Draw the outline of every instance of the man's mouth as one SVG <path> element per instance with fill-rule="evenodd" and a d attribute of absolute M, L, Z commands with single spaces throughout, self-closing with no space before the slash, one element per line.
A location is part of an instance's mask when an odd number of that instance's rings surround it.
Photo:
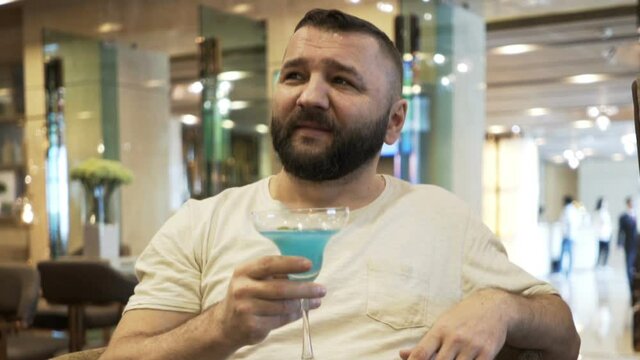
<path fill-rule="evenodd" d="M 332 130 L 329 126 L 325 126 L 316 122 L 310 121 L 302 121 L 300 122 L 299 122 L 295 125 L 295 129 L 306 129 L 318 131 L 331 132 Z"/>

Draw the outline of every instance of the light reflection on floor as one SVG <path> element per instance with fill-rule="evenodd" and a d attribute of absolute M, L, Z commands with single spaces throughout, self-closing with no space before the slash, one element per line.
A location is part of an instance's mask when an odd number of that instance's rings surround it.
<path fill-rule="evenodd" d="M 567 277 L 562 274 L 553 274 L 548 279 L 558 290 L 571 307 L 576 325 L 582 339 L 581 352 L 581 360 L 587 360 L 640 359 L 640 353 L 634 353 L 632 347 L 631 327 L 632 321 L 629 292 L 623 265 L 624 261 L 623 250 L 612 247 L 608 267 L 593 269 L 576 269 Z"/>

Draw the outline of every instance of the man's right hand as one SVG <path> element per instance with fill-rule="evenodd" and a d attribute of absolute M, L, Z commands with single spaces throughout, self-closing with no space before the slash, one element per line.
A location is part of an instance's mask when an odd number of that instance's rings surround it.
<path fill-rule="evenodd" d="M 326 293 L 326 289 L 321 285 L 314 283 L 291 281 L 287 279 L 286 274 L 306 272 L 311 269 L 312 264 L 308 259 L 300 257 L 268 256 L 242 265 L 236 268 L 230 281 L 226 298 L 212 308 L 211 315 L 216 326 L 232 347 L 241 347 L 247 345 L 259 343 L 266 338 L 270 331 L 300 318 L 301 314 L 300 299 L 309 298 L 310 309 L 314 309 L 320 307 L 320 300 Z"/>

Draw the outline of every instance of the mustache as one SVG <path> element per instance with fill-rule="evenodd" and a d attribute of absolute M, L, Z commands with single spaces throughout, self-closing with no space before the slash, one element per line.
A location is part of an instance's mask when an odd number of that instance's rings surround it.
<path fill-rule="evenodd" d="M 288 132 L 292 132 L 298 127 L 313 125 L 323 130 L 332 131 L 336 130 L 336 120 L 330 115 L 326 111 L 315 108 L 297 108 L 289 115 L 287 123 L 287 128 Z"/>

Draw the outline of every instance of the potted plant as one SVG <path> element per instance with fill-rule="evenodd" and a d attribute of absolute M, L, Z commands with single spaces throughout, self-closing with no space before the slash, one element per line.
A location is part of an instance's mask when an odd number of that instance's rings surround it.
<path fill-rule="evenodd" d="M 119 186 L 130 183 L 133 179 L 133 175 L 131 171 L 122 165 L 119 161 L 96 158 L 90 158 L 73 169 L 70 174 L 71 179 L 79 181 L 85 190 L 86 208 L 86 219 L 84 227 L 84 255 L 115 259 L 119 256 L 119 229 L 118 224 L 113 223 L 109 207 L 112 194 Z"/>
<path fill-rule="evenodd" d="M 82 163 L 71 171 L 70 175 L 72 180 L 77 180 L 81 182 L 85 191 L 87 203 L 87 222 L 92 223 L 111 223 L 109 208 L 111 194 L 121 185 L 130 183 L 133 179 L 133 174 L 118 161 L 99 158 L 90 158 Z"/>

